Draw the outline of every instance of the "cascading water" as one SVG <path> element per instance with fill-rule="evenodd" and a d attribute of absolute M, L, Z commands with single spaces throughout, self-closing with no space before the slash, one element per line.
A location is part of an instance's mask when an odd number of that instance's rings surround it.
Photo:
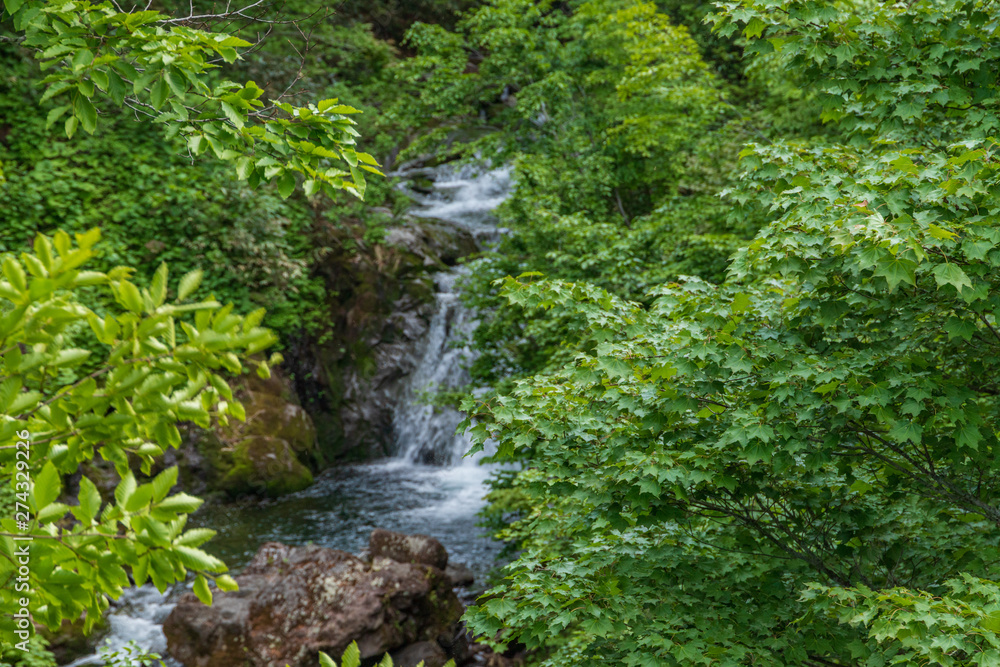
<path fill-rule="evenodd" d="M 410 376 L 394 418 L 398 457 L 408 462 L 452 466 L 460 463 L 472 443 L 463 435 L 455 431 L 464 416 L 456 410 L 429 405 L 426 399 L 434 392 L 460 389 L 469 383 L 468 365 L 474 353 L 467 344 L 477 323 L 474 315 L 461 301 L 456 285 L 467 270 L 463 267 L 436 276 L 436 309 L 422 343 L 417 366 Z M 434 176 L 434 192 L 426 194 L 409 191 L 419 205 L 411 212 L 418 217 L 434 218 L 464 227 L 472 232 L 481 247 L 492 244 L 499 232 L 492 222 L 492 210 L 503 201 L 510 186 L 510 169 L 504 168 L 484 172 L 469 164 L 457 168 L 445 167 L 422 172 Z"/>
<path fill-rule="evenodd" d="M 461 303 L 456 286 L 465 268 L 458 268 L 436 275 L 436 305 L 425 336 L 416 346 L 417 365 L 405 385 L 395 412 L 396 457 L 384 461 L 334 468 L 318 477 L 313 487 L 268 503 L 208 506 L 192 518 L 191 524 L 216 529 L 219 535 L 205 547 L 238 571 L 264 542 L 277 541 L 292 545 L 311 543 L 356 552 L 365 547 L 370 531 L 376 527 L 434 536 L 447 547 L 452 561 L 468 564 L 480 581 L 492 565 L 501 545 L 483 536 L 476 524 L 490 470 L 463 456 L 471 442 L 455 428 L 464 417 L 454 409 L 430 406 L 426 399 L 428 392 L 457 389 L 469 383 L 466 367 L 473 355 L 467 344 L 476 316 Z M 431 178 L 434 188 L 429 192 L 408 191 L 417 203 L 411 212 L 415 217 L 432 218 L 467 228 L 482 247 L 492 244 L 499 235 L 490 213 L 505 198 L 510 182 L 510 170 L 444 166 L 395 175 L 405 178 L 418 175 Z M 172 608 L 171 600 L 186 588 L 182 586 L 163 597 L 148 585 L 127 591 L 109 616 L 110 632 L 105 643 L 116 649 L 133 639 L 143 649 L 165 655 L 165 638 L 159 626 Z M 96 654 L 70 663 L 71 667 L 102 664 Z M 178 662 L 167 659 L 168 667 L 179 667 Z"/>

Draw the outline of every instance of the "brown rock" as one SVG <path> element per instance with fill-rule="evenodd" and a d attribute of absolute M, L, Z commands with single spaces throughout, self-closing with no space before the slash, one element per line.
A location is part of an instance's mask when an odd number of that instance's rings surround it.
<path fill-rule="evenodd" d="M 423 641 L 408 646 L 391 654 L 394 667 L 416 667 L 421 663 L 426 667 L 441 667 L 448 661 L 449 657 L 437 643 L 432 641 Z"/>
<path fill-rule="evenodd" d="M 445 574 L 452 583 L 453 586 L 460 587 L 467 587 L 472 585 L 475 581 L 475 577 L 471 569 L 463 563 L 449 563 L 445 570 Z"/>
<path fill-rule="evenodd" d="M 443 545 L 435 538 L 424 535 L 408 535 L 382 529 L 376 529 L 370 534 L 369 551 L 373 557 L 382 556 L 403 563 L 412 563 L 430 565 L 440 570 L 445 570 L 448 564 L 448 554 Z"/>
<path fill-rule="evenodd" d="M 376 555 L 369 564 L 346 552 L 313 546 L 289 547 L 276 543 L 265 544 L 237 580 L 241 590 L 230 593 L 216 592 L 212 607 L 204 607 L 191 593 L 182 597 L 164 624 L 169 653 L 188 667 L 269 667 L 288 664 L 292 667 L 313 667 L 319 650 L 338 657 L 352 641 L 357 641 L 363 658 L 371 658 L 420 642 L 431 641 L 454 626 L 463 609 L 442 572 L 426 565 L 401 563 Z"/>

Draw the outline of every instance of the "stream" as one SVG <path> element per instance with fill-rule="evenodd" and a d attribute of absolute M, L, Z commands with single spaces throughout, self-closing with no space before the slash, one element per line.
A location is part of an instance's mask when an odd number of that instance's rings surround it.
<path fill-rule="evenodd" d="M 475 326 L 475 315 L 462 305 L 456 285 L 464 267 L 436 274 L 435 308 L 426 335 L 416 344 L 417 366 L 408 379 L 394 416 L 396 451 L 394 458 L 326 470 L 309 489 L 271 501 L 208 506 L 192 518 L 191 524 L 214 528 L 219 534 L 204 549 L 222 558 L 237 573 L 266 541 L 276 541 L 291 545 L 314 544 L 356 553 L 366 547 L 369 534 L 375 527 L 434 536 L 448 549 L 450 560 L 470 566 L 480 584 L 493 564 L 501 545 L 482 535 L 476 524 L 490 470 L 475 458 L 464 458 L 470 440 L 455 431 L 464 415 L 452 409 L 431 407 L 421 399 L 426 390 L 459 388 L 468 384 L 467 366 L 473 352 L 462 343 Z M 413 216 L 440 219 L 469 229 L 482 247 L 494 243 L 499 233 L 490 212 L 504 200 L 510 185 L 509 168 L 493 169 L 448 165 L 415 171 L 432 181 L 432 191 L 403 189 L 414 199 Z M 164 596 L 149 585 L 126 591 L 109 614 L 110 633 L 102 642 L 115 651 L 133 640 L 143 649 L 167 657 L 161 624 L 173 607 L 172 601 L 189 588 L 178 584 Z M 73 661 L 68 667 L 103 664 L 96 654 Z M 177 661 L 166 659 L 168 667 L 181 667 Z"/>

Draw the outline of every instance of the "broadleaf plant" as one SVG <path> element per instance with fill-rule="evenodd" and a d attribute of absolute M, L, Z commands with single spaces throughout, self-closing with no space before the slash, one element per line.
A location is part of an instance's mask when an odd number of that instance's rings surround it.
<path fill-rule="evenodd" d="M 280 193 L 287 198 L 301 179 L 306 195 L 347 191 L 363 199 L 365 190 L 365 172 L 380 174 L 375 158 L 356 149 L 357 132 L 351 116 L 359 111 L 332 98 L 297 107 L 279 98 L 269 99 L 255 82 L 237 83 L 215 75 L 212 71 L 239 58 L 238 50 L 252 45 L 238 36 L 192 28 L 188 18 L 173 18 L 155 10 L 122 11 L 110 1 L 96 4 L 83 0 L 52 4 L 41 0 L 4 0 L 0 21 L 10 21 L 23 46 L 34 50 L 44 72 L 49 72 L 42 81 L 47 87 L 41 101 L 53 100 L 59 104 L 48 113 L 48 124 L 62 123 L 70 139 L 80 128 L 93 134 L 99 126 L 102 105 L 123 106 L 156 123 L 166 124 L 169 134 L 184 138 L 192 156 L 208 152 L 233 164 L 237 176 L 254 187 L 263 182 L 275 182 Z"/>
<path fill-rule="evenodd" d="M 242 317 L 210 297 L 193 300 L 199 276 L 190 274 L 179 281 L 183 297 L 174 298 L 176 285 L 163 265 L 146 290 L 130 282 L 131 269 L 121 267 L 105 273 L 86 270 L 101 234 L 95 230 L 72 239 L 63 232 L 35 238 L 34 252 L 0 256 L 0 474 L 13 493 L 0 524 L 0 601 L 10 611 L 25 597 L 34 620 L 54 629 L 65 619 L 84 617 L 88 631 L 125 587 L 152 582 L 160 591 L 194 573 L 198 598 L 210 603 L 209 581 L 224 591 L 236 588 L 223 562 L 198 548 L 215 533 L 205 529 L 184 530 L 187 518 L 203 501 L 183 493 L 170 494 L 177 481 L 177 467 L 168 468 L 142 484 L 132 470 L 137 466 L 147 475 L 157 457 L 182 443 L 178 423 L 186 420 L 203 427 L 245 416 L 224 378 L 251 368 L 266 378 L 271 366 L 259 355 L 277 340 L 272 332 L 259 326 L 263 310 Z M 73 493 L 63 481 L 98 456 L 113 464 L 121 480 L 111 497 L 102 497 L 95 484 L 84 475 Z M 96 291 L 108 294 L 106 312 L 97 313 L 82 302 Z M 21 569 L 20 549 L 30 544 L 26 576 Z M 4 633 L 11 631 L 13 619 L 7 614 L 0 621 Z"/>

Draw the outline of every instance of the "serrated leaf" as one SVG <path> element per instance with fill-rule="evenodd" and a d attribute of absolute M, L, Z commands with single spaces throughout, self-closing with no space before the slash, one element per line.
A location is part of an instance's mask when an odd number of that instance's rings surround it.
<path fill-rule="evenodd" d="M 201 282 L 203 277 L 203 271 L 199 268 L 184 275 L 181 279 L 178 288 L 178 294 L 177 301 L 183 301 L 197 289 Z"/>
<path fill-rule="evenodd" d="M 162 77 L 153 84 L 150 94 L 151 105 L 157 110 L 161 108 L 166 100 L 170 92 L 168 82 Z"/>
<path fill-rule="evenodd" d="M 899 283 L 905 283 L 911 285 L 915 285 L 915 275 L 916 263 L 908 259 L 897 257 L 890 258 L 881 260 L 877 265 L 876 270 L 874 275 L 884 277 L 888 282 L 890 291 L 894 290 Z"/>
<path fill-rule="evenodd" d="M 82 477 L 80 481 L 79 502 L 79 508 L 80 514 L 77 518 L 83 521 L 88 522 L 99 514 L 101 502 L 101 497 L 95 485 L 86 477 Z"/>
<path fill-rule="evenodd" d="M 243 115 L 227 102 L 221 102 L 221 107 L 224 114 L 231 123 L 238 128 L 243 129 L 245 122 Z"/>
<path fill-rule="evenodd" d="M 178 477 L 178 467 L 175 465 L 164 470 L 156 476 L 151 483 L 153 491 L 153 498 L 154 502 L 159 502 L 165 498 L 169 492 L 176 484 Z"/>
<path fill-rule="evenodd" d="M 60 476 L 57 470 L 51 461 L 47 461 L 40 472 L 34 477 L 34 487 L 33 492 L 36 504 L 36 510 L 41 510 L 55 500 L 61 492 L 62 488 Z"/>
<path fill-rule="evenodd" d="M 952 285 L 956 290 L 960 292 L 966 287 L 972 288 L 972 284 L 968 276 L 961 267 L 953 263 L 945 263 L 935 266 L 932 272 L 939 288 L 945 285 Z"/>
<path fill-rule="evenodd" d="M 150 288 L 150 295 L 153 301 L 153 305 L 157 308 L 165 302 L 167 291 L 168 268 L 166 263 L 161 263 L 153 277 Z"/>
<path fill-rule="evenodd" d="M 223 571 L 226 569 L 224 563 L 216 557 L 210 555 L 199 549 L 176 544 L 172 550 L 179 555 L 184 566 L 192 570 L 203 570 L 212 572 L 219 571 Z"/>
<path fill-rule="evenodd" d="M 123 509 L 128 512 L 135 512 L 147 506 L 151 500 L 153 495 L 153 489 L 151 484 L 144 484 L 136 489 L 130 496 L 124 505 Z"/>
<path fill-rule="evenodd" d="M 130 470 L 120 481 L 115 490 L 114 494 L 117 505 L 123 508 L 128 502 L 137 487 L 136 481 L 133 474 Z"/>
<path fill-rule="evenodd" d="M 293 173 L 286 170 L 279 180 L 277 185 L 279 193 L 282 198 L 286 199 L 293 193 L 295 186 L 295 178 Z"/>
<path fill-rule="evenodd" d="M 224 574 L 217 577 L 215 581 L 216 584 L 219 589 L 225 592 L 237 591 L 239 588 L 238 583 L 229 575 Z"/>
<path fill-rule="evenodd" d="M 198 575 L 193 586 L 193 591 L 197 598 L 204 604 L 209 606 L 212 604 L 213 596 L 206 579 L 203 575 Z"/>
<path fill-rule="evenodd" d="M 355 642 L 352 642 L 345 650 L 341 660 L 341 667 L 359 667 L 361 659 L 359 648 Z"/>
<path fill-rule="evenodd" d="M 156 507 L 165 510 L 182 514 L 190 513 L 196 510 L 203 502 L 202 500 L 184 493 L 181 493 L 165 499 L 156 504 Z"/>

